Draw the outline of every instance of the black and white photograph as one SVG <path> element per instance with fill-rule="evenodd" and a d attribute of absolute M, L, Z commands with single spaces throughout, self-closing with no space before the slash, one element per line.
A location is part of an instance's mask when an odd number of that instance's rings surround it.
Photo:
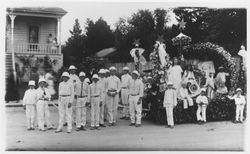
<path fill-rule="evenodd" d="M 3 138 L 4 144 L 3 151 L 64 152 L 141 152 L 145 151 L 178 152 L 236 152 L 243 153 L 247 152 L 247 91 L 247 1 L 210 1 L 209 3 L 176 1 L 69 1 L 33 1 L 5 1 L 1 7 L 3 31 L 1 45 L 3 61 L 2 69 L 3 111 L 2 126 L 5 130 Z"/>

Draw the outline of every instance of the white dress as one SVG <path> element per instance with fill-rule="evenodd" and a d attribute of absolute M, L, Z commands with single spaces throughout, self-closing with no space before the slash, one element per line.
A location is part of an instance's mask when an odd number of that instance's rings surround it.
<path fill-rule="evenodd" d="M 182 73 L 183 71 L 181 67 L 179 66 L 181 65 L 175 65 L 171 67 L 169 71 L 168 79 L 170 79 L 167 81 L 171 81 L 173 84 L 173 85 L 176 89 L 178 91 L 181 85 L 182 79 Z"/>

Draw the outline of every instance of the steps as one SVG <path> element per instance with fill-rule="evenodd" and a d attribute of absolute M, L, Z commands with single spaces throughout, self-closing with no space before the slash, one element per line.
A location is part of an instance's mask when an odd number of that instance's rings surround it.
<path fill-rule="evenodd" d="M 5 56 L 5 79 L 7 79 L 9 75 L 12 71 L 12 55 L 10 53 L 6 53 Z"/>

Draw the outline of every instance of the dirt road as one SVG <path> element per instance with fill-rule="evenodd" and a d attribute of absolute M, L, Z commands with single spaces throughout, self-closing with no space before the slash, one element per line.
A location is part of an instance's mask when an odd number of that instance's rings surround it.
<path fill-rule="evenodd" d="M 209 122 L 205 125 L 189 124 L 184 124 L 176 125 L 174 129 L 168 129 L 161 125 L 157 125 L 143 120 L 143 125 L 139 128 L 128 126 L 130 122 L 127 120 L 118 120 L 118 125 L 114 127 L 107 127 L 100 130 L 91 130 L 76 132 L 75 130 L 70 134 L 66 134 L 66 127 L 62 133 L 54 133 L 54 130 L 50 130 L 45 132 L 41 132 L 37 130 L 33 131 L 27 131 L 26 129 L 25 116 L 23 108 L 6 108 L 7 120 L 7 125 L 6 150 L 36 150 L 41 151 L 45 150 L 48 151 L 61 150 L 65 151 L 72 150 L 76 151 L 115 150 L 133 150 L 137 151 L 144 150 L 170 150 L 168 151 L 177 150 L 219 150 L 240 151 L 244 149 L 244 124 L 234 124 L 230 122 Z M 50 107 L 51 111 L 51 120 L 57 127 L 58 121 L 58 114 L 54 107 Z M 89 121 L 89 112 L 88 114 L 88 123 Z"/>

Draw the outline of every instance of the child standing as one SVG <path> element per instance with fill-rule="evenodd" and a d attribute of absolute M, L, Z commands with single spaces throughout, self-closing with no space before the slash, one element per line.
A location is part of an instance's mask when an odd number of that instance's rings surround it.
<path fill-rule="evenodd" d="M 173 83 L 169 81 L 167 84 L 167 88 L 165 92 L 163 106 L 166 108 L 167 120 L 168 125 L 166 127 L 174 128 L 173 110 L 173 109 L 177 104 L 177 100 L 176 91 L 173 87 Z"/>
<path fill-rule="evenodd" d="M 47 84 L 45 79 L 44 78 L 40 78 L 38 84 L 39 84 L 39 88 L 36 91 L 36 96 L 38 100 L 37 103 L 37 112 L 38 126 L 40 131 L 45 131 L 44 125 L 45 123 L 45 118 L 48 123 L 48 128 L 52 128 L 51 124 L 49 122 L 49 118 L 46 112 L 46 108 L 48 105 L 48 101 L 50 101 L 51 97 L 51 96 L 48 89 L 45 87 L 46 85 Z"/>
<path fill-rule="evenodd" d="M 205 88 L 201 88 L 201 94 L 196 98 L 196 102 L 198 107 L 196 114 L 197 116 L 197 120 L 199 123 L 200 124 L 205 123 L 206 121 L 206 110 L 208 103 L 208 99 L 206 95 L 206 90 Z M 201 114 L 202 112 L 202 116 Z"/>
<path fill-rule="evenodd" d="M 27 129 L 28 130 L 34 130 L 35 115 L 36 105 L 37 100 L 35 86 L 35 81 L 31 80 L 30 80 L 28 84 L 29 88 L 25 93 L 23 99 L 23 105 L 26 110 Z"/>
<path fill-rule="evenodd" d="M 89 85 L 85 82 L 84 81 L 86 76 L 84 72 L 80 72 L 79 76 L 80 80 L 80 83 L 76 83 L 76 93 L 77 97 L 76 108 L 76 131 L 83 130 L 85 131 L 86 121 L 86 108 L 88 100 L 88 91 Z"/>
<path fill-rule="evenodd" d="M 92 78 L 92 84 L 90 84 L 88 95 L 90 101 L 91 107 L 91 130 L 97 129 L 98 130 L 99 130 L 100 112 L 100 106 L 105 105 L 101 103 L 103 102 L 103 94 L 102 85 L 98 82 L 99 78 L 97 74 L 94 74 Z"/>
<path fill-rule="evenodd" d="M 236 90 L 236 94 L 233 96 L 228 96 L 229 99 L 233 99 L 235 100 L 236 108 L 236 116 L 235 123 L 242 123 L 243 121 L 243 115 L 244 107 L 246 103 L 246 99 L 245 96 L 242 95 L 242 91 L 241 88 L 237 88 Z"/>
<path fill-rule="evenodd" d="M 72 105 L 74 98 L 74 88 L 73 83 L 69 81 L 69 79 L 70 77 L 68 72 L 64 72 L 62 75 L 62 80 L 63 80 L 59 85 L 59 92 L 58 90 L 59 96 L 58 102 L 59 116 L 59 125 L 56 131 L 54 132 L 57 133 L 62 132 L 62 129 L 65 116 L 66 116 L 67 126 L 67 133 L 71 133 L 72 127 Z"/>

